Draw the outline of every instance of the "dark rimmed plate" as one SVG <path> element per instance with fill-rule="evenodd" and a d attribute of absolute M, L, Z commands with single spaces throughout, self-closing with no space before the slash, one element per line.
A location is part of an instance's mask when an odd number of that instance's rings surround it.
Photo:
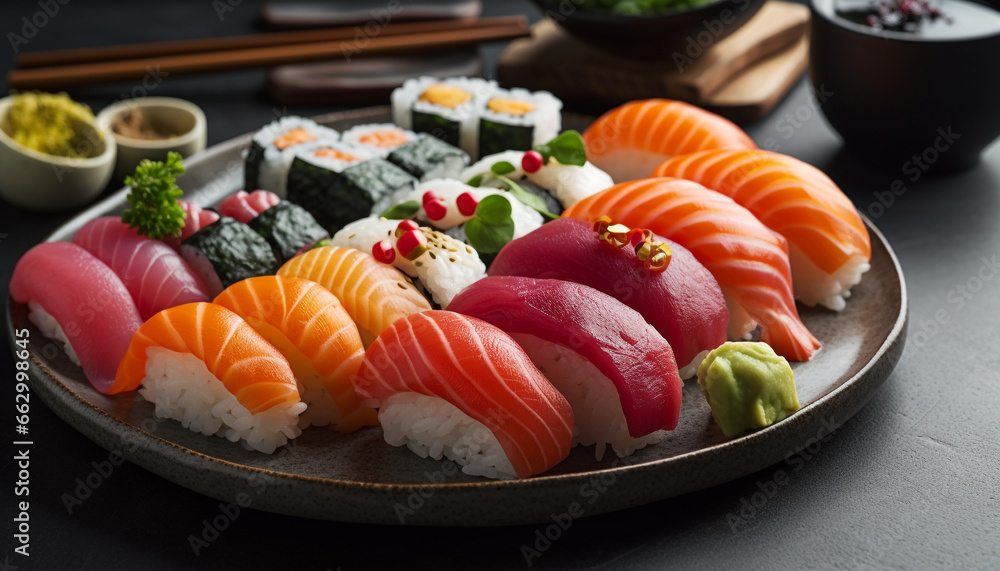
<path fill-rule="evenodd" d="M 569 458 L 544 476 L 524 480 L 496 482 L 464 475 L 453 463 L 421 459 L 405 449 L 394 449 L 383 442 L 379 428 L 368 428 L 347 436 L 316 428 L 308 429 L 290 446 L 271 456 L 250 452 L 223 439 L 191 433 L 174 421 L 155 419 L 152 406 L 135 393 L 111 397 L 93 391 L 80 370 L 28 322 L 26 306 L 8 302 L 8 336 L 13 342 L 15 329 L 31 328 L 31 389 L 61 418 L 98 444 L 171 481 L 211 497 L 274 512 L 312 518 L 368 523 L 432 525 L 501 525 L 540 522 L 562 513 L 593 515 L 647 503 L 725 482 L 764 468 L 823 438 L 857 411 L 891 372 L 902 353 L 907 321 L 906 291 L 900 266 L 882 234 L 868 222 L 872 238 L 871 270 L 864 276 L 842 313 L 802 308 L 803 321 L 825 346 L 809 363 L 793 364 L 802 409 L 787 419 L 764 430 L 728 442 L 714 423 L 696 382 L 687 381 L 679 427 L 660 444 L 642 449 L 626 459 L 594 460 L 592 447 L 574 449 Z M 248 135 L 215 146 L 187 161 L 187 171 L 180 183 L 189 199 L 204 205 L 216 202 L 242 185 L 241 150 L 249 143 Z M 55 232 L 48 240 L 67 240 L 82 224 L 98 216 L 120 212 L 126 203 L 123 190 L 79 215 Z M 320 117 L 318 121 L 340 129 L 363 123 L 391 121 L 387 106 Z M 585 128 L 588 119 L 567 114 L 564 122 L 568 128 Z"/>

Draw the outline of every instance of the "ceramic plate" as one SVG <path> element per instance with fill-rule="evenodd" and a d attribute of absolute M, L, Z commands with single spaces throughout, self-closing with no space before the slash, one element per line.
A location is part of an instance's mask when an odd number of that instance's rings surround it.
<path fill-rule="evenodd" d="M 110 397 L 94 391 L 77 368 L 29 323 L 25 306 L 9 302 L 8 330 L 31 328 L 31 389 L 70 425 L 100 445 L 161 476 L 197 492 L 229 502 L 247 493 L 254 508 L 303 517 L 369 523 L 433 525 L 493 525 L 541 522 L 578 504 L 577 512 L 591 515 L 651 502 L 728 481 L 781 461 L 826 435 L 856 412 L 890 373 L 903 350 L 907 313 L 905 286 L 899 264 L 883 236 L 869 223 L 873 253 L 870 267 L 842 313 L 800 307 L 805 324 L 823 343 L 823 348 L 810 362 L 793 364 L 802 409 L 776 426 L 728 441 L 714 423 L 696 381 L 687 381 L 679 426 L 662 443 L 643 449 L 624 459 L 595 460 L 593 447 L 575 448 L 568 459 L 543 476 L 524 480 L 495 482 L 464 475 L 454 463 L 419 458 L 409 451 L 385 445 L 379 428 L 367 428 L 348 436 L 313 427 L 274 456 L 251 452 L 221 438 L 191 433 L 174 421 L 155 418 L 153 406 L 134 393 Z M 249 135 L 213 147 L 187 162 L 187 172 L 180 181 L 188 200 L 210 206 L 242 186 L 241 149 L 248 145 Z M 80 225 L 98 216 L 120 212 L 125 203 L 123 190 L 78 216 L 54 233 L 49 240 L 68 240 Z M 390 121 L 388 107 L 321 116 L 319 121 L 340 130 L 361 123 Z M 567 127 L 585 128 L 585 118 L 566 116 Z"/>

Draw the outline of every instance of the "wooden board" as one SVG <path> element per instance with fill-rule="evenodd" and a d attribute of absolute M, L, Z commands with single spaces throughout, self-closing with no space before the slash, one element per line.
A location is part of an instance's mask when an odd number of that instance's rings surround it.
<path fill-rule="evenodd" d="M 808 52 L 805 38 L 810 13 L 805 6 L 773 0 L 766 4 L 747 24 L 727 38 L 704 48 L 691 39 L 685 51 L 637 60 L 612 55 L 574 39 L 548 19 L 533 26 L 533 38 L 514 41 L 502 54 L 498 68 L 499 79 L 505 85 L 547 90 L 568 102 L 580 104 L 589 109 L 609 108 L 631 100 L 658 97 L 677 99 L 704 106 L 741 121 L 751 121 L 768 113 L 806 68 Z"/>

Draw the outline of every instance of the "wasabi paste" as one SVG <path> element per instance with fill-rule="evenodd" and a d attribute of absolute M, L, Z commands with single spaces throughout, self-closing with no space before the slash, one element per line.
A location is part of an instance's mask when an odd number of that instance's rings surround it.
<path fill-rule="evenodd" d="M 3 121 L 3 130 L 19 144 L 37 151 L 56 156 L 71 158 L 86 158 L 91 157 L 82 150 L 91 150 L 95 147 L 87 140 L 81 125 L 93 125 L 95 118 L 89 107 L 74 101 L 65 93 L 56 94 L 36 92 L 28 92 L 15 95 Z M 100 132 L 92 128 L 97 137 L 101 137 Z"/>
<path fill-rule="evenodd" d="M 698 381 L 710 405 L 713 416 L 727 438 L 732 438 L 748 432 L 769 426 L 787 417 L 800 408 L 791 368 L 786 360 L 776 354 L 768 344 L 761 342 L 728 342 L 708 354 L 697 370 Z"/>

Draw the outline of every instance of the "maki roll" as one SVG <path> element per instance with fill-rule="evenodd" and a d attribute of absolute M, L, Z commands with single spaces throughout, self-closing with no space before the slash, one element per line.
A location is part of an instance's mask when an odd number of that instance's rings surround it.
<path fill-rule="evenodd" d="M 429 135 L 421 134 L 411 141 L 393 149 L 386 158 L 391 162 L 422 181 L 440 178 L 457 178 L 461 172 L 470 162 L 470 156 L 461 149 Z"/>
<path fill-rule="evenodd" d="M 232 284 L 247 278 L 275 273 L 280 265 L 269 243 L 251 228 L 235 219 L 223 215 L 219 220 L 201 229 L 183 241 L 180 250 L 182 256 L 207 287 L 210 296 L 216 296 Z"/>
<path fill-rule="evenodd" d="M 328 232 L 319 224 L 311 214 L 301 207 L 289 201 L 282 201 L 261 213 L 248 224 L 250 228 L 265 238 L 281 261 L 286 261 L 292 258 L 300 251 L 329 236 Z"/>
<path fill-rule="evenodd" d="M 392 202 L 396 194 L 410 190 L 417 182 L 413 176 L 389 162 L 379 158 L 372 158 L 362 149 L 338 143 L 305 149 L 296 155 L 288 172 L 288 199 L 306 209 L 322 227 L 332 234 L 350 222 L 362 218 Z"/>
<path fill-rule="evenodd" d="M 550 93 L 544 91 L 532 92 L 517 88 L 510 90 L 498 89 L 491 97 L 486 100 L 479 111 L 478 144 L 479 157 L 508 150 L 530 150 L 536 145 L 544 143 L 559 134 L 561 127 L 561 114 L 562 102 Z"/>
<path fill-rule="evenodd" d="M 361 148 L 374 155 L 385 158 L 392 151 L 417 139 L 417 134 L 392 124 L 369 124 L 354 127 L 344 132 L 341 137 L 341 142 Z"/>
<path fill-rule="evenodd" d="M 263 188 L 271 191 L 283 198 L 286 194 L 286 177 L 295 152 L 300 145 L 316 141 L 335 141 L 339 139 L 339 132 L 322 126 L 309 119 L 291 116 L 278 119 L 267 125 L 255 134 L 245 154 L 244 188 L 250 189 Z"/>
<path fill-rule="evenodd" d="M 490 97 L 497 88 L 495 82 L 477 78 L 466 78 L 462 77 L 441 79 L 425 76 L 408 80 L 402 86 L 393 91 L 391 98 L 394 122 L 401 127 L 420 133 L 428 133 L 452 145 L 460 147 L 473 157 L 478 156 L 478 111 Z"/>
<path fill-rule="evenodd" d="M 219 210 L 222 214 L 236 219 L 244 223 L 268 241 L 278 259 L 282 262 L 290 259 L 300 251 L 329 236 L 325 229 L 303 208 L 289 201 L 279 199 L 275 194 L 262 190 L 257 190 L 251 193 L 240 191 L 226 198 L 219 206 Z"/>

